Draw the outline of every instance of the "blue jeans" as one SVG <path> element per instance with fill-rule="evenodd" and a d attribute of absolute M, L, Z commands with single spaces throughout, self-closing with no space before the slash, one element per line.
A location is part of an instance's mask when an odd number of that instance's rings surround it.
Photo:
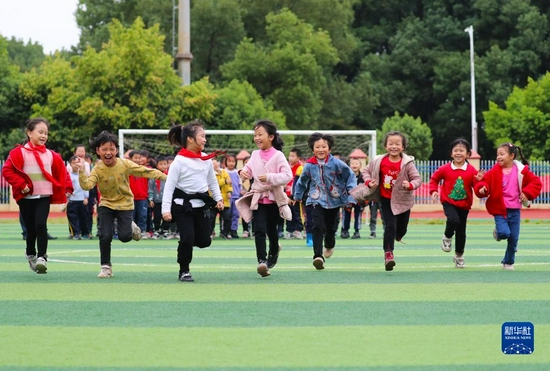
<path fill-rule="evenodd" d="M 520 209 L 507 209 L 507 216 L 505 217 L 498 215 L 494 216 L 495 223 L 496 227 L 497 237 L 502 240 L 507 239 L 507 248 L 503 259 L 501 263 L 513 265 L 515 261 L 515 255 L 519 238 L 520 224 Z"/>

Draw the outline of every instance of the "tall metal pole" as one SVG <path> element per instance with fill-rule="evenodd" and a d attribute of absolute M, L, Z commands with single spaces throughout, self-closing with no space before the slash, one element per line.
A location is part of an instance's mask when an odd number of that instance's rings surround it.
<path fill-rule="evenodd" d="M 193 58 L 190 47 L 190 0 L 179 0 L 178 11 L 178 52 L 176 55 L 176 59 L 178 63 L 178 70 L 179 74 L 182 79 L 182 85 L 190 85 L 191 81 L 191 62 Z"/>
<path fill-rule="evenodd" d="M 470 44 L 470 55 L 471 89 L 471 119 L 472 141 L 472 149 L 478 153 L 478 138 L 476 116 L 475 84 L 474 59 L 474 45 L 473 30 L 473 26 L 470 26 L 463 30 L 469 34 Z"/>

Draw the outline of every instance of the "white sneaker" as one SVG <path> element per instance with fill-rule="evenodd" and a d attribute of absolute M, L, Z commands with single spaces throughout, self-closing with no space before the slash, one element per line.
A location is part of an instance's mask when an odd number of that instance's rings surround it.
<path fill-rule="evenodd" d="M 139 228 L 135 222 L 132 222 L 132 239 L 136 241 L 140 240 L 142 237 L 141 229 Z"/>
<path fill-rule="evenodd" d="M 323 256 L 326 258 L 330 258 L 333 254 L 334 250 L 334 248 L 328 249 L 329 248 L 324 248 Z"/>
<path fill-rule="evenodd" d="M 160 234 L 158 232 L 154 232 L 152 236 L 151 235 L 151 239 L 154 239 L 155 240 L 160 238 Z"/>
<path fill-rule="evenodd" d="M 43 257 L 39 257 L 36 259 L 35 270 L 36 268 L 36 273 L 41 274 L 45 274 L 47 270 L 47 260 Z"/>
<path fill-rule="evenodd" d="M 111 278 L 113 275 L 112 271 L 112 267 L 108 265 L 102 265 L 101 268 L 101 270 L 97 277 L 100 278 Z"/>
<path fill-rule="evenodd" d="M 294 231 L 293 233 L 293 237 L 296 239 L 301 239 L 299 240 L 303 239 L 303 235 L 301 231 Z"/>
<path fill-rule="evenodd" d="M 292 233 L 288 232 L 287 231 L 284 235 L 284 239 L 292 239 L 293 237 Z"/>
<path fill-rule="evenodd" d="M 465 264 L 463 256 L 461 256 L 455 255 L 453 258 L 453 262 L 455 263 L 455 267 L 458 268 L 464 268 L 465 266 Z"/>
<path fill-rule="evenodd" d="M 450 252 L 452 249 L 452 238 L 448 238 L 444 235 L 442 239 L 441 249 L 445 252 Z"/>
<path fill-rule="evenodd" d="M 313 260 L 313 266 L 318 270 L 323 270 L 324 268 L 324 262 L 323 258 L 319 257 L 318 257 Z"/>
<path fill-rule="evenodd" d="M 514 265 L 512 264 L 503 264 L 503 269 L 505 270 L 509 270 L 513 271 L 514 269 Z"/>
<path fill-rule="evenodd" d="M 38 271 L 36 269 L 37 258 L 36 255 L 26 255 L 27 261 L 28 259 L 29 268 L 34 272 Z"/>

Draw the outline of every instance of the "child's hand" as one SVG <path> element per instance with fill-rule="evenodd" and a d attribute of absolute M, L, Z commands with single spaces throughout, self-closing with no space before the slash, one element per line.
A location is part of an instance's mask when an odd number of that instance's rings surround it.
<path fill-rule="evenodd" d="M 437 191 L 432 194 L 432 199 L 434 203 L 437 203 L 439 200 L 439 194 Z"/>
<path fill-rule="evenodd" d="M 167 212 L 162 214 L 162 218 L 166 221 L 169 222 L 173 219 L 172 218 L 171 212 Z"/>
<path fill-rule="evenodd" d="M 520 197 L 519 197 L 522 202 L 527 202 L 528 200 L 527 196 L 522 192 L 520 195 Z"/>
<path fill-rule="evenodd" d="M 151 199 L 151 201 L 149 201 L 149 205 L 152 209 L 154 207 L 154 203 Z"/>
<path fill-rule="evenodd" d="M 375 180 L 371 180 L 368 185 L 369 188 L 374 188 L 378 186 L 378 182 Z"/>
<path fill-rule="evenodd" d="M 405 189 L 410 190 L 410 182 L 406 180 L 405 179 L 402 183 L 402 187 Z"/>
<path fill-rule="evenodd" d="M 475 177 L 477 181 L 481 181 L 482 180 L 485 173 L 485 171 L 483 170 L 479 170 Z"/>
<path fill-rule="evenodd" d="M 267 180 L 267 175 L 265 174 L 258 176 L 258 180 L 262 182 L 266 182 Z"/>
<path fill-rule="evenodd" d="M 479 189 L 479 194 L 484 195 L 486 194 L 487 190 L 488 189 L 484 186 Z"/>
<path fill-rule="evenodd" d="M 244 180 L 246 180 L 251 179 L 251 175 L 247 171 L 243 169 L 244 170 L 241 170 L 239 174 L 241 179 Z"/>
<path fill-rule="evenodd" d="M 223 200 L 219 200 L 221 201 L 218 201 L 216 206 L 218 210 L 222 211 L 223 209 L 224 211 L 224 204 Z"/>
<path fill-rule="evenodd" d="M 78 167 L 79 171 L 82 171 L 84 168 L 84 163 L 80 157 L 77 157 L 74 162 L 77 167 Z"/>

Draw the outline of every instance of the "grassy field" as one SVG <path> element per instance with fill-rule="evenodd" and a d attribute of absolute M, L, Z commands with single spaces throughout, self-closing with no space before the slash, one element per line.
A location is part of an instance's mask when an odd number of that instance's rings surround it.
<path fill-rule="evenodd" d="M 515 272 L 503 271 L 500 263 L 506 242 L 494 242 L 491 221 L 471 221 L 465 257 L 467 269 L 454 269 L 451 254 L 442 252 L 439 247 L 443 226 L 440 221 L 412 221 L 404 244 L 396 244 L 396 265 L 394 272 L 384 272 L 380 238 L 370 240 L 365 229 L 361 240 L 338 240 L 334 256 L 327 260 L 325 271 L 316 271 L 311 263 L 312 253 L 303 240 L 283 240 L 281 256 L 270 277 L 262 279 L 256 272 L 254 243 L 251 239 L 227 241 L 216 239 L 210 248 L 195 251 L 192 267 L 195 283 L 182 283 L 177 280 L 176 241 L 148 240 L 127 243 L 113 242 L 113 279 L 98 280 L 99 264 L 98 240 L 72 241 L 66 239 L 67 225 L 52 223 L 49 232 L 61 238 L 50 242 L 48 274 L 39 276 L 29 270 L 24 255 L 24 244 L 17 224 L 4 222 L 0 227 L 0 370 L 251 370 L 262 369 L 285 370 L 550 370 L 550 224 L 531 221 L 522 224 Z M 501 325 L 509 321 L 529 321 L 535 325 L 535 352 L 531 355 L 511 356 L 501 353 Z"/>

